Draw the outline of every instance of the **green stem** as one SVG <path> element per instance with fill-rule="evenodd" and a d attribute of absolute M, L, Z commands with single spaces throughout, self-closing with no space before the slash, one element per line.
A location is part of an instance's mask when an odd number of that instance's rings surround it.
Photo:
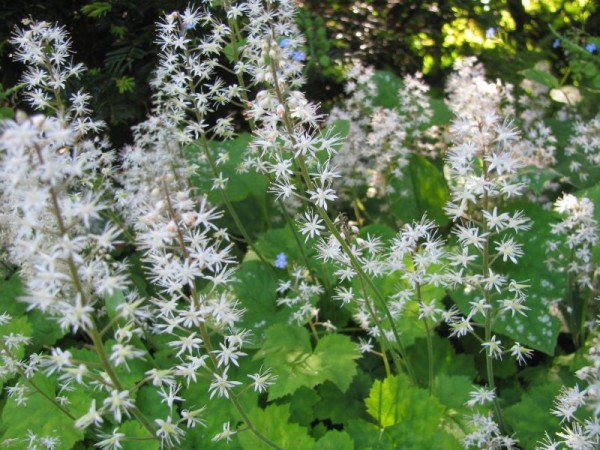
<path fill-rule="evenodd" d="M 283 215 L 285 220 L 292 231 L 293 236 L 302 257 L 305 265 L 315 280 L 318 278 L 310 266 L 309 261 L 292 220 L 282 200 L 278 198 L 277 203 Z M 229 26 L 232 31 L 230 35 L 230 43 L 234 61 L 239 61 L 240 59 L 238 44 L 242 39 L 237 20 L 233 19 L 228 19 Z M 249 102 L 247 92 L 247 87 L 242 73 L 236 73 L 238 84 L 241 89 L 241 96 L 247 106 Z M 249 123 L 250 128 L 253 132 L 257 129 L 254 119 L 250 118 Z M 328 279 L 325 275 L 323 279 L 326 285 L 326 289 L 331 293 L 331 287 Z M 267 174 L 270 184 L 273 181 L 271 175 Z M 225 1 L 223 6 L 228 7 L 229 2 Z"/>
<path fill-rule="evenodd" d="M 315 326 L 311 319 L 308 321 L 309 327 L 314 338 L 316 343 L 320 342 L 319 341 L 319 336 Z"/>
<path fill-rule="evenodd" d="M 383 341 L 384 340 L 380 340 L 380 345 L 381 353 L 374 352 L 381 356 L 384 366 L 387 378 L 391 377 L 391 370 L 385 349 L 385 347 Z"/>
<path fill-rule="evenodd" d="M 581 315 L 581 322 L 580 327 L 579 338 L 580 346 L 584 345 L 586 341 L 586 325 L 587 313 L 589 302 L 590 296 L 593 294 L 590 291 L 589 295 L 584 295 L 582 308 Z"/>
<path fill-rule="evenodd" d="M 482 223 L 482 235 L 486 237 L 484 241 L 482 257 L 482 269 L 484 278 L 489 275 L 490 265 L 490 253 L 489 248 L 490 244 L 489 227 L 487 220 L 484 215 Z M 485 314 L 485 342 L 491 342 L 492 334 L 492 303 L 491 292 L 484 287 L 483 290 L 485 300 L 487 307 Z M 493 366 L 493 357 L 491 351 L 485 351 L 487 379 L 490 389 L 496 390 Z M 495 391 L 494 403 L 494 407 L 496 414 L 499 427 L 503 432 L 507 431 L 503 416 L 503 413 L 498 400 L 498 393 Z M 488 191 L 485 188 L 483 197 L 482 210 L 489 211 L 490 201 Z M 488 168 L 486 158 L 482 158 L 482 170 L 485 181 L 488 181 Z"/>
<path fill-rule="evenodd" d="M 125 390 L 111 364 L 104 349 L 102 339 L 94 324 L 94 328 L 88 332 L 89 334 L 95 349 L 99 357 L 103 367 L 111 381 L 114 388 L 120 391 L 124 391 Z M 155 430 L 153 426 L 142 412 L 135 406 L 131 408 L 131 412 L 134 416 L 150 433 L 157 441 L 158 439 L 155 434 Z"/>
<path fill-rule="evenodd" d="M 422 318 L 425 328 L 427 337 L 428 359 L 428 385 L 430 397 L 432 395 L 433 391 L 434 367 L 433 350 L 432 334 L 427 322 L 427 317 Z M 421 284 L 417 283 L 416 287 L 417 297 L 417 301 L 419 305 L 422 303 L 422 295 Z"/>

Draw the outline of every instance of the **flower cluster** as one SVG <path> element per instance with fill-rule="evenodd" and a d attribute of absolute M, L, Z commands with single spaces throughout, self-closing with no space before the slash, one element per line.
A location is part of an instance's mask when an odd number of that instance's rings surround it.
<path fill-rule="evenodd" d="M 556 433 L 556 440 L 547 435 L 545 441 L 541 442 L 539 448 L 543 450 L 562 448 L 582 449 L 584 450 L 597 448 L 600 443 L 600 428 L 599 424 L 600 410 L 599 394 L 600 390 L 600 339 L 596 322 L 587 357 L 589 364 L 578 370 L 575 375 L 587 385 L 581 389 L 578 384 L 571 388 L 563 386 L 555 401 L 555 408 L 550 412 L 561 419 L 562 428 L 560 432 Z M 586 409 L 591 411 L 591 418 L 582 413 Z"/>
<path fill-rule="evenodd" d="M 583 183 L 587 181 L 593 168 L 597 167 L 600 160 L 600 122 L 600 115 L 597 116 L 586 122 L 582 120 L 578 120 L 574 126 L 574 132 L 569 140 L 569 144 L 565 149 L 565 155 L 570 158 L 569 169 L 571 181 L 576 184 Z"/>
<path fill-rule="evenodd" d="M 598 224 L 594 215 L 594 203 L 587 197 L 578 198 L 571 194 L 565 194 L 555 202 L 555 210 L 564 217 L 562 221 L 552 225 L 552 233 L 565 238 L 566 252 L 560 252 L 561 242 L 549 242 L 549 247 L 557 250 L 560 253 L 547 262 L 559 273 L 567 272 L 581 288 L 592 288 L 594 267 L 592 256 L 592 249 L 599 239 L 598 232 Z"/>
<path fill-rule="evenodd" d="M 368 195 L 381 197 L 386 194 L 385 178 L 391 176 L 402 178 L 403 174 L 402 169 L 408 165 L 410 155 L 414 153 L 435 157 L 439 155 L 439 129 L 433 126 L 427 127 L 433 115 L 427 95 L 429 88 L 422 80 L 421 74 L 404 76 L 402 85 L 397 94 L 397 107 L 389 108 L 377 105 L 376 98 L 379 94 L 376 81 L 376 73 L 372 68 L 363 66 L 360 62 L 354 62 L 348 73 L 350 79 L 344 88 L 349 95 L 343 108 L 335 107 L 327 121 L 332 124 L 340 120 L 348 122 L 350 128 L 348 138 L 333 159 L 333 163 L 344 176 L 335 183 L 340 186 L 350 188 L 357 184 L 369 183 Z"/>

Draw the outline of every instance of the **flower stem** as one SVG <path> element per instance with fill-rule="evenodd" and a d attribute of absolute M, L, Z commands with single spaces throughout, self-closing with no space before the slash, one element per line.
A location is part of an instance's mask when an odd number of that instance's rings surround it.
<path fill-rule="evenodd" d="M 482 235 L 486 236 L 484 241 L 482 255 L 482 269 L 484 278 L 489 274 L 491 264 L 490 263 L 491 258 L 489 249 L 490 243 L 489 225 L 485 215 L 482 219 Z M 483 291 L 486 304 L 488 306 L 485 312 L 485 342 L 488 343 L 492 340 L 492 310 L 493 308 L 491 295 L 491 291 L 484 287 Z M 491 351 L 485 351 L 487 381 L 491 390 L 496 391 L 493 366 L 493 356 Z M 494 407 L 500 429 L 505 433 L 506 427 L 503 416 L 503 413 L 499 403 L 497 392 L 494 398 Z M 482 211 L 488 211 L 490 206 L 489 194 L 486 188 L 483 196 Z M 482 168 L 484 179 L 487 180 L 489 175 L 487 161 L 482 157 Z"/>

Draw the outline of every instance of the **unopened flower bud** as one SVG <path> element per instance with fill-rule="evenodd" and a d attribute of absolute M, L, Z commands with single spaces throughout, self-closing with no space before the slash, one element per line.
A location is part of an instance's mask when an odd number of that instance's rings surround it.
<path fill-rule="evenodd" d="M 284 105 L 280 104 L 278 104 L 276 110 L 279 117 L 283 117 L 285 114 L 285 109 Z"/>
<path fill-rule="evenodd" d="M 177 231 L 177 227 L 176 223 L 172 220 L 167 224 L 167 226 L 166 228 L 169 233 L 174 233 Z"/>

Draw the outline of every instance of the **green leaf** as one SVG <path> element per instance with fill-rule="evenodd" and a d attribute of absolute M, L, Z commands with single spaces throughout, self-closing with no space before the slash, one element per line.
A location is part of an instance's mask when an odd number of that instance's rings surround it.
<path fill-rule="evenodd" d="M 14 397 L 8 398 L 2 413 L 2 424 L 5 431 L 0 440 L 17 439 L 14 445 L 4 447 L 10 449 L 23 449 L 28 433 L 32 432 L 39 437 L 59 437 L 59 443 L 55 450 L 70 450 L 73 445 L 84 437 L 84 431 L 76 428 L 73 420 L 55 406 L 43 395 L 32 389 L 27 401 L 24 405 L 17 404 Z M 54 377 L 48 377 L 40 372 L 33 377 L 33 382 L 49 396 L 54 399 L 56 393 L 56 381 Z"/>
<path fill-rule="evenodd" d="M 0 107 L 0 120 L 9 119 L 13 119 L 15 114 L 14 110 L 9 107 L 4 106 Z"/>
<path fill-rule="evenodd" d="M 239 301 L 246 310 L 240 323 L 240 327 L 253 330 L 253 338 L 248 348 L 258 348 L 263 344 L 266 337 L 265 331 L 267 327 L 279 323 L 287 323 L 289 312 L 276 305 L 278 281 L 266 265 L 259 261 L 245 261 L 236 272 L 236 282 L 232 285 Z"/>
<path fill-rule="evenodd" d="M 317 388 L 320 397 L 320 401 L 314 405 L 314 417 L 323 421 L 327 420 L 334 424 L 345 424 L 351 419 L 364 416 L 364 409 L 363 398 L 358 398 L 349 391 L 344 393 L 331 382 L 326 382 Z"/>
<path fill-rule="evenodd" d="M 236 55 L 234 52 L 234 44 L 230 43 L 229 43 L 223 48 L 223 52 L 230 63 L 237 63 L 237 60 Z M 246 43 L 246 39 L 242 39 L 235 42 L 235 47 L 237 50 L 237 57 L 239 58 L 240 51 L 240 47 L 244 46 Z"/>
<path fill-rule="evenodd" d="M 272 405 L 263 410 L 257 407 L 249 412 L 255 427 L 264 435 L 283 449 L 305 450 L 312 450 L 315 444 L 314 440 L 309 436 L 306 429 L 295 423 L 289 423 L 290 412 L 289 411 L 289 405 Z M 250 432 L 239 433 L 238 439 L 241 445 L 245 450 L 271 450 L 273 448 Z"/>
<path fill-rule="evenodd" d="M 303 426 L 309 427 L 315 417 L 313 408 L 321 399 L 320 395 L 313 389 L 310 389 L 306 387 L 301 387 L 293 393 L 289 401 L 290 409 L 290 420 Z M 329 383 L 325 383 L 325 385 L 330 385 Z"/>
<path fill-rule="evenodd" d="M 433 111 L 433 115 L 430 122 L 427 126 L 436 125 L 440 126 L 447 125 L 452 121 L 453 115 L 446 103 L 443 99 L 430 98 L 430 105 Z"/>
<path fill-rule="evenodd" d="M 26 316 L 21 316 L 17 317 L 14 317 L 7 323 L 0 325 L 0 338 L 11 335 L 20 335 L 26 337 L 30 337 L 32 334 L 32 326 Z M 25 344 L 21 343 L 10 350 L 16 359 L 21 360 L 25 355 Z M 12 377 L 12 375 L 0 373 L 0 389 L 2 388 L 4 381 Z"/>
<path fill-rule="evenodd" d="M 224 178 L 228 179 L 225 189 L 226 194 L 231 202 L 238 202 L 244 200 L 250 195 L 261 197 L 266 196 L 267 182 L 265 177 L 254 173 L 238 173 L 237 169 L 243 158 L 245 150 L 252 138 L 248 133 L 243 133 L 234 139 L 222 142 L 214 141 L 209 144 L 209 151 L 214 161 L 218 158 L 220 154 L 227 154 L 229 159 L 216 167 L 217 172 L 222 173 Z M 214 174 L 208 169 L 191 177 L 192 183 L 202 192 L 208 192 L 208 199 L 215 204 L 221 201 L 221 196 L 219 190 L 212 190 L 212 181 Z M 200 160 L 204 160 L 205 154 L 202 143 L 198 141 L 186 148 L 186 154 L 189 162 L 196 165 Z"/>
<path fill-rule="evenodd" d="M 390 185 L 394 188 L 394 192 L 389 195 L 390 211 L 395 217 L 406 223 L 419 219 L 426 214 L 429 219 L 436 221 L 439 226 L 445 226 L 449 220 L 444 211 L 444 207 L 449 199 L 449 190 L 442 172 L 426 159 L 418 155 L 412 154 L 409 165 L 403 169 L 401 178 L 391 178 Z"/>
<path fill-rule="evenodd" d="M 343 431 L 331 430 L 326 433 L 324 437 L 318 440 L 313 450 L 354 450 L 354 443 L 351 437 L 347 433 Z"/>
<path fill-rule="evenodd" d="M 36 351 L 43 346 L 52 345 L 67 333 L 61 329 L 56 320 L 37 310 L 33 310 L 27 314 L 29 322 L 32 326 L 32 330 L 30 335 L 32 339 L 32 351 Z M 18 274 L 14 274 L 10 279 L 0 281 L 0 314 L 5 312 L 14 317 L 26 314 L 27 305 L 19 301 L 19 298 L 25 294 L 24 286 Z"/>
<path fill-rule="evenodd" d="M 404 84 L 401 78 L 391 72 L 379 70 L 374 73 L 374 78 L 377 88 L 377 95 L 373 102 L 374 106 L 380 106 L 391 109 L 399 106 L 398 92 L 402 88 Z"/>
<path fill-rule="evenodd" d="M 156 419 L 165 419 L 169 414 L 169 407 L 165 404 L 156 387 L 151 386 L 144 386 L 137 391 L 136 396 L 136 406 L 144 413 L 146 417 L 152 421 Z"/>
<path fill-rule="evenodd" d="M 345 430 L 352 438 L 354 441 L 356 449 L 365 450 L 389 450 L 393 449 L 410 450 L 460 450 L 464 447 L 458 442 L 456 438 L 444 430 L 438 429 L 430 435 L 422 435 L 410 428 L 410 423 L 396 425 L 386 428 L 381 428 L 371 423 L 359 419 L 350 421 Z"/>
<path fill-rule="evenodd" d="M 339 334 L 330 334 L 320 339 L 314 353 L 315 359 L 321 359 L 320 367 L 327 375 L 326 379 L 331 380 L 343 393 L 347 390 L 356 372 L 356 365 L 354 360 L 360 358 L 360 354 L 356 345 L 348 336 Z"/>
<path fill-rule="evenodd" d="M 296 261 L 303 264 L 303 258 L 294 236 L 293 232 L 289 226 L 271 229 L 261 234 L 255 244 L 259 251 L 267 258 L 274 261 L 279 253 L 285 253 L 288 261 Z M 306 254 L 313 253 L 307 247 L 301 235 L 298 236 Z"/>
<path fill-rule="evenodd" d="M 473 355 L 464 353 L 456 353 L 448 339 L 434 335 L 432 339 L 434 367 L 434 377 L 439 374 L 454 375 L 463 375 L 472 378 L 476 375 Z M 427 348 L 426 338 L 420 336 L 407 350 L 408 357 L 418 380 L 428 380 L 428 352 L 423 350 Z"/>
<path fill-rule="evenodd" d="M 145 373 L 153 368 L 152 364 L 148 360 L 136 359 L 127 360 L 127 364 L 120 365 L 119 367 L 115 367 L 115 371 L 119 378 L 124 388 L 130 389 L 145 377 Z M 106 354 L 110 355 L 112 351 L 112 346 L 116 344 L 115 340 L 110 339 L 105 342 L 104 346 Z M 144 349 L 144 347 L 140 345 L 139 349 Z M 150 358 L 147 352 L 146 358 Z M 134 345 L 136 341 L 132 340 Z"/>
<path fill-rule="evenodd" d="M 38 310 L 34 310 L 28 314 L 29 320 L 33 327 L 32 338 L 33 344 L 33 348 L 37 349 L 43 346 L 49 346 L 54 345 L 57 341 L 68 333 L 68 330 L 63 330 L 60 326 L 55 318 L 51 318 L 47 315 Z"/>
<path fill-rule="evenodd" d="M 394 426 L 386 430 L 395 442 L 395 447 L 404 450 L 436 450 L 440 449 L 449 450 L 461 450 L 465 448 L 455 437 L 444 430 L 438 429 L 432 434 L 426 436 L 414 431 L 409 424 L 402 423 Z"/>
<path fill-rule="evenodd" d="M 396 236 L 397 232 L 390 227 L 384 224 L 374 223 L 375 224 L 370 224 L 360 228 L 358 235 L 360 238 L 367 239 L 368 236 L 375 237 L 380 237 L 383 242 L 389 242 Z"/>
<path fill-rule="evenodd" d="M 340 142 L 332 147 L 337 151 L 342 147 L 342 143 L 348 138 L 350 131 L 351 124 L 349 120 L 338 119 L 325 127 L 322 134 L 325 136 L 336 136 L 340 138 Z M 325 152 L 320 152 L 319 155 L 321 162 L 324 163 L 327 156 Z"/>
<path fill-rule="evenodd" d="M 335 284 L 336 278 L 333 273 L 334 271 L 333 265 L 324 263 L 313 257 L 314 253 L 314 249 L 306 243 L 302 235 L 296 229 L 297 242 L 291 227 L 287 225 L 282 228 L 273 228 L 261 234 L 255 244 L 258 250 L 269 260 L 275 261 L 278 254 L 285 253 L 287 259 L 290 263 L 295 262 L 302 266 L 306 266 L 305 259 L 299 246 L 301 246 L 308 260 L 309 268 L 322 282 L 325 285 Z M 285 271 L 276 270 L 277 274 L 281 273 L 283 275 Z"/>
<path fill-rule="evenodd" d="M 127 440 L 121 443 L 123 450 L 158 450 L 160 447 L 160 443 L 155 439 L 149 439 L 150 435 L 149 431 L 138 422 L 132 420 L 123 422 L 119 428 L 119 432 L 124 434 L 129 438 L 139 438 L 144 439 L 139 441 L 131 440 Z"/>
<path fill-rule="evenodd" d="M 185 400 L 183 405 L 185 409 L 196 410 L 204 407 L 206 408 L 201 417 L 206 422 L 205 426 L 199 426 L 186 430 L 185 440 L 182 444 L 181 449 L 192 450 L 241 450 L 238 440 L 238 435 L 233 435 L 229 444 L 225 440 L 213 441 L 214 436 L 223 431 L 223 424 L 229 422 L 232 430 L 236 429 L 236 424 L 241 423 L 240 418 L 230 400 L 223 398 L 217 398 L 209 399 L 207 379 L 200 379 L 186 388 L 182 395 Z M 248 392 L 240 399 L 242 402 L 256 400 L 252 393 Z M 168 408 L 164 414 L 163 419 L 168 413 Z"/>
<path fill-rule="evenodd" d="M 536 194 L 541 194 L 544 189 L 546 183 L 560 177 L 560 174 L 554 170 L 549 168 L 533 166 L 527 166 L 519 171 L 518 180 L 519 182 L 523 183 Z"/>
<path fill-rule="evenodd" d="M 21 280 L 17 273 L 6 280 L 0 280 L 0 314 L 7 313 L 14 317 L 25 313 L 27 308 L 26 304 L 18 301 L 18 298 L 24 294 L 24 288 Z"/>
<path fill-rule="evenodd" d="M 303 386 L 311 388 L 327 380 L 331 381 L 343 391 L 347 390 L 353 377 L 356 373 L 356 365 L 354 361 L 360 357 L 357 347 L 347 336 L 339 335 L 328 335 L 322 338 L 313 353 L 311 348 L 309 334 L 304 328 L 279 324 L 271 327 L 267 330 L 265 343 L 256 356 L 265 360 L 265 365 L 272 368 L 272 372 L 279 378 L 269 391 L 269 399 L 273 400 L 295 392 L 299 388 Z"/>
<path fill-rule="evenodd" d="M 541 70 L 531 69 L 527 69 L 520 72 L 523 77 L 536 82 L 545 86 L 552 89 L 558 88 L 560 84 L 558 80 L 551 74 L 547 72 Z"/>
<path fill-rule="evenodd" d="M 400 338 L 404 346 L 412 345 L 415 339 L 427 336 L 423 322 L 418 319 L 419 313 L 419 307 L 417 302 L 408 302 L 402 315 L 394 321 L 397 329 L 402 330 Z M 385 277 L 380 277 L 373 279 L 374 283 L 382 294 L 384 298 L 389 298 L 403 288 L 408 288 L 406 281 L 401 279 L 402 275 L 399 271 Z M 442 300 L 446 295 L 445 289 L 431 285 L 427 285 L 422 288 L 421 293 L 422 302 L 428 303 L 435 300 L 436 307 L 443 308 Z M 355 293 L 362 293 L 362 288 L 360 282 L 355 278 L 353 281 L 353 288 Z M 375 308 L 383 314 L 383 311 L 378 301 L 374 303 Z"/>
<path fill-rule="evenodd" d="M 522 397 L 521 401 L 516 404 L 506 408 L 504 416 L 509 425 L 516 433 L 516 437 L 523 449 L 532 449 L 536 448 L 536 443 L 543 437 L 545 432 L 552 436 L 556 432 L 560 430 L 560 422 L 558 418 L 548 412 L 553 409 L 555 397 L 559 392 L 561 385 L 557 383 L 545 383 L 543 384 L 530 387 Z"/>
<path fill-rule="evenodd" d="M 386 429 L 383 429 L 374 424 L 361 419 L 354 419 L 349 421 L 348 425 L 345 427 L 345 431 L 349 434 L 354 441 L 355 445 L 355 449 L 368 450 L 386 450 L 400 448 L 396 446 L 394 441 Z"/>
<path fill-rule="evenodd" d="M 390 427 L 397 424 L 402 424 L 414 433 L 424 436 L 431 436 L 437 427 L 444 412 L 444 406 L 434 397 L 430 396 L 427 390 L 410 386 L 409 378 L 403 374 L 388 377 L 382 381 L 375 381 L 368 397 L 365 401 L 367 411 L 377 422 L 383 428 Z"/>
<path fill-rule="evenodd" d="M 473 385 L 472 378 L 464 375 L 449 375 L 445 373 L 442 373 L 435 378 L 433 392 L 440 402 L 449 408 L 458 409 L 465 408 L 465 404 L 470 398 L 470 393 L 473 389 Z"/>

